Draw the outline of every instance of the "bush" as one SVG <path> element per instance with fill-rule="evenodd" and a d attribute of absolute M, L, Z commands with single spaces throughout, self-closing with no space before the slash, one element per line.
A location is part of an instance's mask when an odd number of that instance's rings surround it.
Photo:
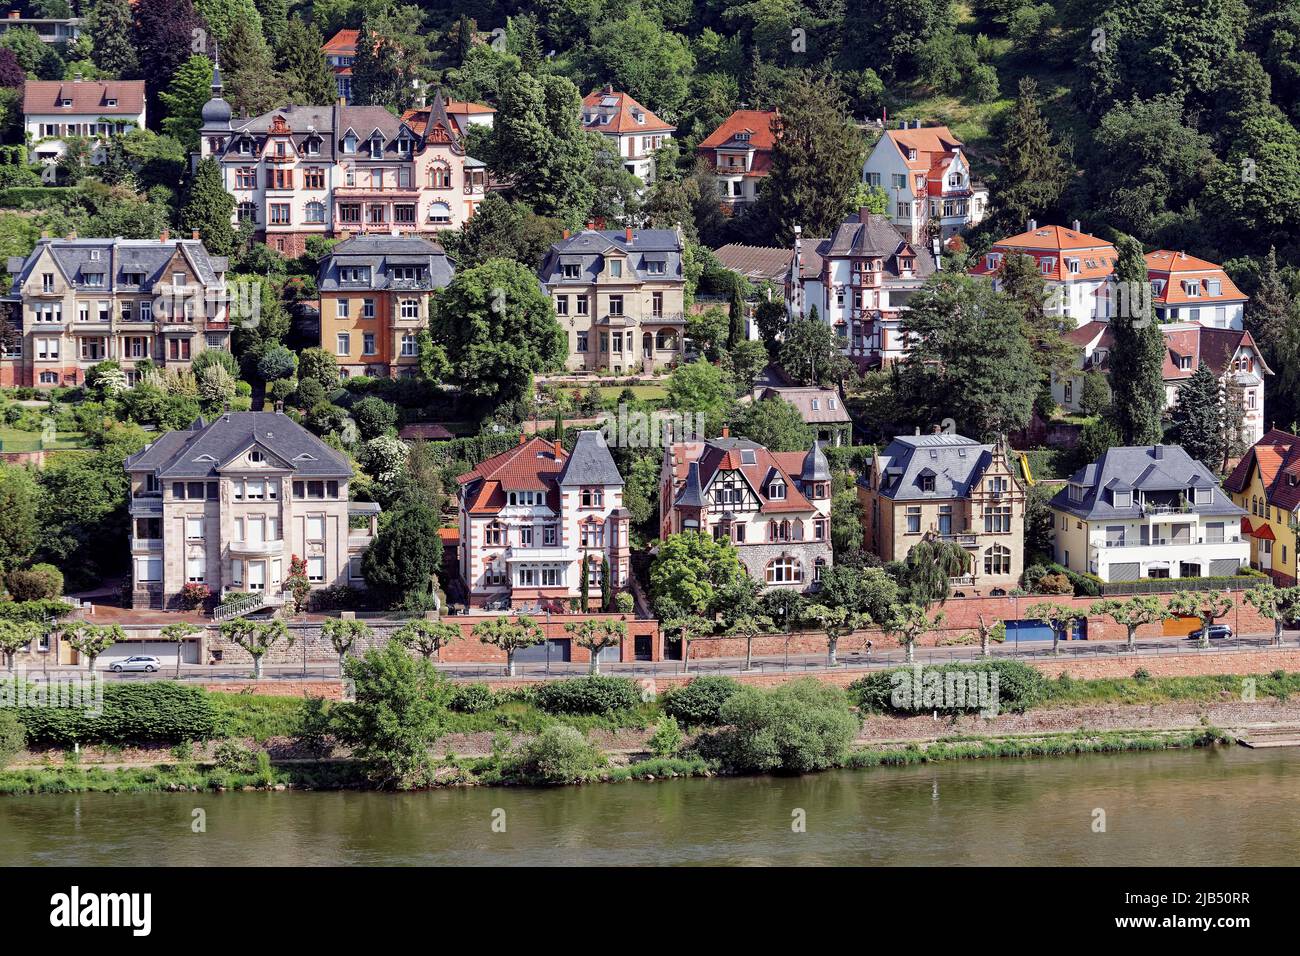
<path fill-rule="evenodd" d="M 538 688 L 535 704 L 543 712 L 554 714 L 584 714 L 607 715 L 637 708 L 642 701 L 638 685 L 632 679 L 600 675 L 593 675 L 547 683 Z"/>
<path fill-rule="evenodd" d="M 1022 712 L 1042 701 L 1046 696 L 1047 680 L 1042 673 L 1022 662 L 1013 660 L 988 660 L 977 662 L 923 667 L 923 674 L 934 673 L 945 675 L 952 673 L 964 674 L 973 671 L 992 671 L 997 673 L 999 709 L 1003 711 Z M 872 713 L 915 714 L 918 708 L 910 705 L 910 694 L 907 703 L 894 706 L 894 688 L 905 678 L 910 679 L 914 671 L 908 668 L 897 668 L 871 673 L 851 683 L 848 688 L 849 697 L 864 711 Z M 926 707 L 926 711 L 955 712 L 958 708 Z M 973 708 L 965 708 L 962 712 L 967 712 Z"/>
<path fill-rule="evenodd" d="M 1134 671 L 1133 678 L 1139 683 L 1144 683 L 1148 682 L 1153 678 L 1149 670 L 1143 667 L 1139 667 Z"/>
<path fill-rule="evenodd" d="M 741 685 L 732 678 L 721 676 L 705 676 L 695 678 L 685 685 L 672 688 L 663 697 L 663 711 L 686 726 L 714 726 L 720 723 L 720 713 L 724 704 L 741 689 Z"/>
<path fill-rule="evenodd" d="M 674 755 L 679 751 L 683 742 L 684 736 L 676 720 L 670 716 L 664 716 L 657 724 L 654 732 L 648 740 L 648 744 L 652 752 L 658 757 L 666 757 Z"/>
<path fill-rule="evenodd" d="M 4 769 L 17 754 L 24 749 L 26 742 L 26 734 L 23 726 L 14 712 L 9 709 L 0 709 L 0 770 Z"/>
<path fill-rule="evenodd" d="M 457 685 L 452 697 L 449 706 L 452 710 L 463 713 L 480 713 L 491 709 L 497 705 L 497 696 L 486 684 L 478 683 Z"/>
<path fill-rule="evenodd" d="M 604 756 L 578 729 L 565 725 L 553 725 L 545 729 L 522 748 L 514 763 L 514 775 L 527 782 L 541 784 L 568 784 L 581 782 L 590 778 L 594 772 L 605 764 Z"/>
<path fill-rule="evenodd" d="M 328 704 L 323 698 L 313 697 L 304 700 L 301 723 L 292 736 L 295 743 L 305 751 L 319 757 L 328 756 L 333 750 L 331 721 Z"/>
<path fill-rule="evenodd" d="M 151 741 L 173 743 L 183 740 L 213 739 L 221 734 L 216 708 L 209 694 L 201 688 L 183 686 L 169 680 L 136 683 L 106 683 L 103 687 L 103 710 L 97 717 L 84 708 L 66 707 L 24 707 L 15 709 L 31 744 L 69 746 L 75 742 L 96 742 L 116 744 Z"/>
<path fill-rule="evenodd" d="M 206 584 L 190 582 L 182 586 L 179 596 L 179 603 L 183 609 L 192 611 L 205 605 L 211 597 L 211 590 Z"/>
<path fill-rule="evenodd" d="M 6 586 L 12 598 L 17 602 L 56 599 L 63 593 L 64 579 L 59 569 L 50 564 L 37 564 L 26 570 L 15 570 L 8 573 L 5 580 Z"/>
<path fill-rule="evenodd" d="M 214 764 L 217 769 L 230 773 L 248 775 L 255 773 L 258 768 L 257 756 L 253 750 L 235 741 L 226 740 L 220 743 L 215 750 L 214 759 Z"/>
<path fill-rule="evenodd" d="M 768 691 L 744 686 L 722 706 L 720 718 L 728 727 L 711 733 L 696 744 L 703 757 L 720 761 L 723 767 L 733 772 L 754 773 L 778 771 L 800 773 L 826 769 L 842 764 L 847 758 L 859 728 L 858 720 L 850 710 L 844 692 L 811 679 L 802 679 Z"/>
<path fill-rule="evenodd" d="M 631 593 L 624 591 L 615 595 L 615 607 L 618 613 L 626 615 L 632 614 L 635 609 L 635 601 Z"/>

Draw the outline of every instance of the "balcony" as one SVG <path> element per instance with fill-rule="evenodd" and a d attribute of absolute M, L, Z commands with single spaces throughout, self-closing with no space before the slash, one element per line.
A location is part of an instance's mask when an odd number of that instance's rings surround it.
<path fill-rule="evenodd" d="M 161 551 L 163 548 L 163 541 L 159 538 L 138 538 L 133 536 L 130 540 L 131 544 L 131 550 L 134 552 L 144 552 Z"/>
<path fill-rule="evenodd" d="M 1224 535 L 1219 537 L 1193 536 L 1181 540 L 1167 537 L 1151 538 L 1146 542 L 1127 538 L 1106 540 L 1093 546 L 1099 548 L 1122 548 L 1175 546 L 1182 547 L 1198 545 L 1242 544 L 1246 539 L 1240 535 Z"/>
<path fill-rule="evenodd" d="M 970 549 L 976 548 L 978 545 L 977 535 L 973 533 L 950 533 L 948 534 L 939 534 L 938 538 L 942 541 L 956 544 L 963 548 Z"/>
<path fill-rule="evenodd" d="M 228 548 L 232 555 L 252 556 L 265 556 L 283 553 L 285 544 L 284 539 L 274 539 L 261 541 L 243 540 L 233 540 L 229 542 Z"/>
<path fill-rule="evenodd" d="M 507 562 L 569 562 L 578 560 L 582 553 L 578 548 L 557 546 L 547 547 L 526 547 L 512 546 L 506 549 L 505 558 Z"/>

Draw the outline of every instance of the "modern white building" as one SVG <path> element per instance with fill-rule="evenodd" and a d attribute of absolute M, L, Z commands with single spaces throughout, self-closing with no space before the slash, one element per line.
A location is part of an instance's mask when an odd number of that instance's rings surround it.
<path fill-rule="evenodd" d="M 944 240 L 983 220 L 987 210 L 988 192 L 986 187 L 974 181 L 963 145 L 946 126 L 922 127 L 919 121 L 900 121 L 899 128 L 885 132 L 864 163 L 862 178 L 866 185 L 883 189 L 889 196 L 889 220 L 914 243 L 924 241 L 930 223 L 937 224 Z"/>

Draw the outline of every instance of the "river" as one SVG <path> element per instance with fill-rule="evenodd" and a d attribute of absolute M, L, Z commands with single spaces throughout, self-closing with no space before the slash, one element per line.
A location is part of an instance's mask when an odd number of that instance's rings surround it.
<path fill-rule="evenodd" d="M 1221 749 L 1016 760 L 985 760 L 828 773 L 798 778 L 691 779 L 550 789 L 472 788 L 399 795 L 355 792 L 0 796 L 0 865 L 498 865 L 531 864 L 613 865 L 772 864 L 903 865 L 1190 865 L 1293 864 L 1300 856 L 1300 750 Z M 206 832 L 193 832 L 194 810 L 202 810 Z M 494 832 L 493 820 L 504 821 L 504 832 Z"/>

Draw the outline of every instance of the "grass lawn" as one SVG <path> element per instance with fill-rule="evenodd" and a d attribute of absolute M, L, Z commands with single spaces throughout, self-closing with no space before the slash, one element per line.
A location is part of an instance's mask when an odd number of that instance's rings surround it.
<path fill-rule="evenodd" d="M 602 386 L 600 389 L 602 400 L 615 399 L 623 392 L 624 388 L 629 388 L 637 400 L 660 400 L 666 398 L 667 394 L 666 388 L 660 385 L 636 385 L 634 386 Z"/>
<path fill-rule="evenodd" d="M 7 426 L 0 426 L 0 451 L 11 452 L 23 452 L 41 450 L 40 433 L 20 430 Z M 52 449 L 76 449 L 88 447 L 85 436 L 78 432 L 58 432 L 54 442 L 46 447 Z"/>

